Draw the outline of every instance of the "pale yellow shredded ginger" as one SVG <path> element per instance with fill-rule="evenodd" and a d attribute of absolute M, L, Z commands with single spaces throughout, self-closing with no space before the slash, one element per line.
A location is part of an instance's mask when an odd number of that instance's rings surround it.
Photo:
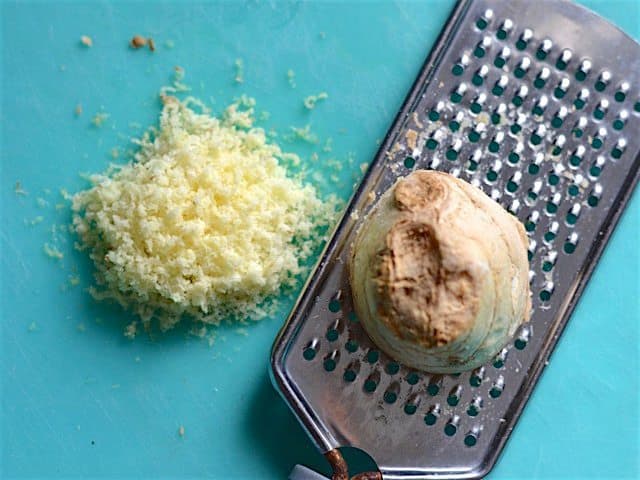
<path fill-rule="evenodd" d="M 74 226 L 80 239 L 79 248 L 88 250 L 96 269 L 96 285 L 90 289 L 95 298 L 114 300 L 137 314 L 146 327 L 155 317 L 163 330 L 171 328 L 185 315 L 213 325 L 225 318 L 258 320 L 267 313 L 270 302 L 283 288 L 292 287 L 306 270 L 306 263 L 323 240 L 326 227 L 334 221 L 336 206 L 335 200 L 321 201 L 313 187 L 288 171 L 286 165 L 295 165 L 291 154 L 283 153 L 277 145 L 269 142 L 263 130 L 252 126 L 253 104 L 245 99 L 231 106 L 220 119 L 192 110 L 188 101 L 183 102 L 166 95 L 158 129 L 152 129 L 137 141 L 140 147 L 133 162 L 91 177 L 92 187 L 73 196 Z M 136 333 L 134 324 L 129 330 Z"/>

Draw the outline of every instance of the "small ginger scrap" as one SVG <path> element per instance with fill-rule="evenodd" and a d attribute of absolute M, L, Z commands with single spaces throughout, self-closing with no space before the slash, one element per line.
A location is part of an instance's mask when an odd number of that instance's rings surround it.
<path fill-rule="evenodd" d="M 83 111 L 83 108 L 81 104 L 77 104 L 74 110 L 74 112 L 75 116 L 79 116 L 82 115 Z"/>
<path fill-rule="evenodd" d="M 147 40 L 146 38 L 139 35 L 135 35 L 130 41 L 130 47 L 134 49 L 139 49 L 147 45 Z M 155 44 L 154 47 L 155 49 Z"/>
<path fill-rule="evenodd" d="M 84 46 L 88 48 L 92 47 L 93 43 L 92 38 L 86 35 L 82 35 L 80 38 L 80 43 Z"/>

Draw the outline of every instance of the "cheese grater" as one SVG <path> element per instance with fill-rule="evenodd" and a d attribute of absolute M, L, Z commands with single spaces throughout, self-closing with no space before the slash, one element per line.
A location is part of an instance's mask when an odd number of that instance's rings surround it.
<path fill-rule="evenodd" d="M 640 46 L 620 30 L 588 10 L 567 1 L 460 0 L 456 6 L 316 268 L 274 345 L 271 358 L 273 382 L 321 452 L 325 453 L 334 468 L 334 479 L 348 478 L 337 447 L 352 446 L 369 453 L 380 469 L 366 478 L 402 479 L 481 478 L 493 467 L 551 353 L 640 175 Z M 368 338 L 354 314 L 348 278 L 348 258 L 356 229 L 375 201 L 396 179 L 418 168 L 443 170 L 481 189 L 522 221 L 529 237 L 530 283 L 533 296 L 533 315 L 493 361 L 473 371 L 455 375 L 432 375 L 406 368 L 380 352 Z"/>

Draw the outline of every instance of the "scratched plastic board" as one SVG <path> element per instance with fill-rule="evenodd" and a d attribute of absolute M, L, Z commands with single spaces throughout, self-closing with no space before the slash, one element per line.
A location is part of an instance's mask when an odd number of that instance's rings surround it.
<path fill-rule="evenodd" d="M 346 199 L 359 164 L 370 160 L 453 7 L 453 0 L 344 2 L 245 1 L 219 2 L 138 2 L 130 1 L 34 2 L 8 0 L 0 3 L 2 29 L 0 219 L 0 404 L 0 478 L 202 478 L 282 480 L 297 461 L 320 471 L 327 465 L 270 384 L 267 372 L 269 349 L 293 302 L 285 299 L 279 316 L 247 327 L 243 336 L 232 326 L 220 328 L 214 346 L 186 334 L 190 326 L 153 338 L 142 335 L 132 343 L 122 336 L 122 328 L 133 318 L 120 309 L 94 302 L 85 291 L 91 280 L 91 265 L 71 244 L 59 245 L 65 255 L 65 270 L 42 252 L 43 244 L 51 241 L 50 226 L 68 221 L 68 211 L 55 209 L 61 186 L 73 192 L 85 184 L 78 173 L 102 171 L 112 159 L 111 148 L 125 149 L 134 123 L 144 127 L 158 121 L 157 90 L 170 81 L 174 65 L 184 66 L 192 93 L 220 110 L 233 98 L 245 92 L 272 114 L 266 126 L 284 134 L 288 127 L 310 124 L 322 140 L 333 135 L 333 157 L 344 158 L 352 151 L 357 163 L 342 172 L 349 185 L 338 193 Z M 545 372 L 491 478 L 571 478 L 636 476 L 638 429 L 629 407 L 639 381 L 621 372 L 637 370 L 637 305 L 619 299 L 637 297 L 640 197 L 636 191 Z M 639 39 L 638 1 L 580 1 Z M 133 33 L 155 37 L 157 52 L 129 50 L 127 43 Z M 302 105 L 303 97 L 326 90 L 330 97 L 309 113 Z M 91 117 L 102 109 L 111 116 L 100 130 L 90 125 Z M 234 59 L 244 59 L 244 84 L 234 83 Z M 81 285 L 69 288 L 70 265 L 77 264 Z M 79 44 L 80 34 L 94 38 L 90 50 Z M 19 179 L 29 195 L 15 195 L 14 186 Z M 287 69 L 295 71 L 296 89 L 288 84 Z M 85 113 L 76 118 L 73 108 L 81 102 Z M 39 195 L 50 202 L 45 209 L 36 204 Z M 24 225 L 42 215 L 39 225 Z M 184 438 L 177 433 L 180 424 L 185 426 Z"/>
<path fill-rule="evenodd" d="M 357 446 L 371 455 L 385 478 L 480 478 L 492 468 L 567 321 L 639 176 L 640 140 L 634 133 L 640 128 L 640 89 L 636 82 L 640 69 L 640 46 L 621 31 L 585 9 L 568 2 L 512 2 L 504 0 L 461 1 L 448 22 L 318 268 L 273 348 L 273 379 L 322 452 L 341 446 Z M 460 375 L 429 375 L 407 369 L 377 350 L 359 324 L 352 307 L 347 268 L 354 233 L 371 205 L 371 192 L 377 198 L 400 177 L 417 168 L 441 169 L 483 190 L 523 222 L 529 237 L 530 283 L 533 294 L 533 315 L 490 364 Z M 616 56 L 610 55 L 611 44 L 616 46 Z"/>

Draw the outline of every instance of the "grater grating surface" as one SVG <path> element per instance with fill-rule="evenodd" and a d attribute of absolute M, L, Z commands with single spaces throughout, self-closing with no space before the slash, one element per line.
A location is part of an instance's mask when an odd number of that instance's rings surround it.
<path fill-rule="evenodd" d="M 640 160 L 640 84 L 640 46 L 612 25 L 583 8 L 564 0 L 533 2 L 502 0 L 463 0 L 458 3 L 314 273 L 273 347 L 272 372 L 274 383 L 323 453 L 340 446 L 357 446 L 373 457 L 385 478 L 477 478 L 486 474 L 495 462 L 549 356 L 638 179 Z M 350 246 L 360 221 L 372 205 L 372 191 L 378 196 L 402 176 L 419 167 L 446 171 L 479 187 L 523 221 L 529 236 L 530 279 L 533 296 L 533 316 L 494 361 L 474 371 L 456 375 L 432 375 L 409 370 L 375 349 L 353 314 L 347 267 Z"/>

